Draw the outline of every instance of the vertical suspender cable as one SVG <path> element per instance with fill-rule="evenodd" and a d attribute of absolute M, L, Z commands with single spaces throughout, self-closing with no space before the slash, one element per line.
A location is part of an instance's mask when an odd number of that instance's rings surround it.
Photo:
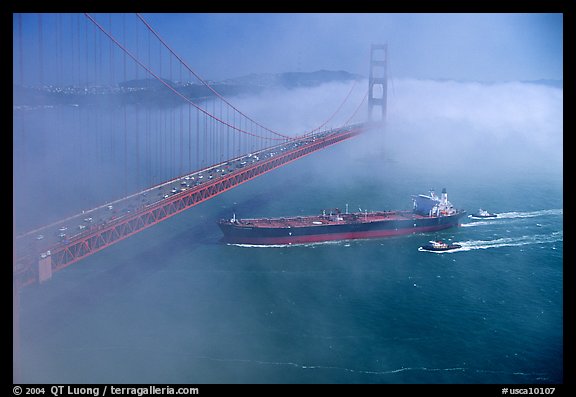
<path fill-rule="evenodd" d="M 43 56 L 43 31 L 42 14 L 38 14 L 38 39 L 39 47 L 38 52 L 39 50 L 39 61 L 38 65 L 39 65 L 38 69 L 39 75 L 39 84 L 41 88 L 43 85 L 43 67 L 44 63 Z"/>

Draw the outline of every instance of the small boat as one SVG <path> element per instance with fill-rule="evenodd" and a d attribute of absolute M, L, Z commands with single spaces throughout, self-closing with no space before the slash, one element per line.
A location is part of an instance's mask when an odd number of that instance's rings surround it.
<path fill-rule="evenodd" d="M 472 214 L 468 217 L 475 219 L 481 219 L 496 218 L 498 214 L 494 214 L 490 213 L 489 212 L 482 209 L 479 209 L 477 213 Z"/>
<path fill-rule="evenodd" d="M 461 248 L 462 246 L 458 244 L 451 244 L 445 243 L 441 241 L 429 241 L 429 244 L 424 245 L 420 247 L 422 249 L 428 251 L 446 251 Z"/>

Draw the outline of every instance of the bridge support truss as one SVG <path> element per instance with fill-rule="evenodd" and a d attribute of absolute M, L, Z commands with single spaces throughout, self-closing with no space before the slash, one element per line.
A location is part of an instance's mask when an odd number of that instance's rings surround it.
<path fill-rule="evenodd" d="M 143 208 L 134 213 L 103 225 L 99 225 L 96 229 L 81 235 L 73 239 L 67 244 L 61 244 L 50 250 L 51 254 L 48 260 L 44 259 L 36 260 L 32 258 L 24 263 L 16 273 L 19 285 L 26 285 L 46 280 L 55 272 L 137 233 L 166 219 L 250 180 L 312 153 L 357 135 L 367 127 L 363 123 L 345 128 L 338 132 L 322 138 L 302 138 L 309 141 L 305 144 L 284 152 L 272 158 L 243 168 L 218 179 L 203 184 L 199 186 L 174 195 L 169 198 Z"/>

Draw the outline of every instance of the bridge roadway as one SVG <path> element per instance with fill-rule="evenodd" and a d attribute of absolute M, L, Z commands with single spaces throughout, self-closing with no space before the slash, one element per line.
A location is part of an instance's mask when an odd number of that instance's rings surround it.
<path fill-rule="evenodd" d="M 368 123 L 360 123 L 349 126 L 320 132 L 252 153 L 175 178 L 142 191 L 23 234 L 15 237 L 15 253 L 14 274 L 17 284 L 22 286 L 49 279 L 53 273 L 79 260 L 182 211 L 209 199 L 238 185 L 304 156 L 351 137 L 369 128 Z"/>

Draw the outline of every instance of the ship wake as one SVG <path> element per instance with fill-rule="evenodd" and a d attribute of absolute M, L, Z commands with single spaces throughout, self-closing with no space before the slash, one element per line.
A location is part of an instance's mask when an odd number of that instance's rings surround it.
<path fill-rule="evenodd" d="M 331 241 L 327 241 L 308 243 L 281 244 L 250 244 L 230 243 L 226 244 L 230 246 L 235 246 L 245 248 L 278 248 L 301 247 L 312 247 L 328 245 L 344 245 L 349 244 L 349 240 L 335 240 Z"/>
<path fill-rule="evenodd" d="M 475 227 L 495 224 L 502 223 L 502 219 L 512 220 L 517 219 L 531 218 L 547 216 L 563 216 L 563 209 L 546 209 L 548 210 L 527 211 L 523 212 L 515 211 L 509 212 L 497 213 L 497 218 L 493 218 L 475 222 L 466 223 L 461 225 L 461 227 Z"/>
<path fill-rule="evenodd" d="M 463 247 L 447 251 L 427 251 L 420 248 L 419 251 L 431 252 L 440 254 L 443 253 L 451 253 L 475 250 L 484 249 L 490 249 L 506 247 L 516 247 L 537 244 L 550 244 L 563 241 L 563 231 L 558 231 L 548 234 L 527 235 L 516 237 L 508 237 L 491 240 L 472 240 L 460 242 L 455 242 Z"/>

